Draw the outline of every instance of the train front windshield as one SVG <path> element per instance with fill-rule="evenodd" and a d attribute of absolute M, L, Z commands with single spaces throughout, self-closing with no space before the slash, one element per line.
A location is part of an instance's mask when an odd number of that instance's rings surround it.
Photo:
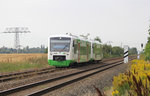
<path fill-rule="evenodd" d="M 69 52 L 70 48 L 70 46 L 71 38 L 63 37 L 53 37 L 51 38 L 50 39 L 50 51 L 53 52 Z"/>

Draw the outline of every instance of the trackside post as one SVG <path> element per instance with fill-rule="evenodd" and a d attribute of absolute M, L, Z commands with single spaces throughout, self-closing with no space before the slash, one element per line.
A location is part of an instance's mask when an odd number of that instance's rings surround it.
<path fill-rule="evenodd" d="M 129 50 L 128 52 L 129 48 L 126 44 L 124 47 L 124 63 L 128 63 L 128 54 Z"/>

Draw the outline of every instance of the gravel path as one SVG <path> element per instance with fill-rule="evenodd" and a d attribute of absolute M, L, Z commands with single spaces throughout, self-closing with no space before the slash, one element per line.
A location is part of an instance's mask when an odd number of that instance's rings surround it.
<path fill-rule="evenodd" d="M 88 78 L 86 78 L 75 83 L 74 83 L 62 88 L 47 94 L 45 95 L 48 96 L 97 96 L 96 91 L 93 86 L 95 86 L 101 90 L 106 87 L 112 86 L 113 77 L 116 75 L 119 75 L 117 74 L 125 72 L 128 67 L 128 64 L 123 64 L 118 66 L 117 66 L 106 71 L 101 72 L 98 74 L 91 76 Z"/>

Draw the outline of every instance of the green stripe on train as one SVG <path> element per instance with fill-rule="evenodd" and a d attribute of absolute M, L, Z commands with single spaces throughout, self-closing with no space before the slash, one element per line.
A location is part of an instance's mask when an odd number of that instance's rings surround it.
<path fill-rule="evenodd" d="M 61 61 L 58 61 L 48 60 L 48 62 L 51 66 L 62 67 L 64 66 L 68 66 L 75 61 L 71 60 Z"/>

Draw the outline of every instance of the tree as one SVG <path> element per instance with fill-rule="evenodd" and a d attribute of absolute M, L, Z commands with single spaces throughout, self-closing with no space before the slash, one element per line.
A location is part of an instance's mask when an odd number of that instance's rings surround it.
<path fill-rule="evenodd" d="M 103 47 L 103 52 L 104 58 L 114 57 L 118 57 L 123 56 L 123 48 L 119 47 L 120 46 L 116 46 L 112 47 L 111 45 L 104 44 Z"/>
<path fill-rule="evenodd" d="M 133 55 L 138 53 L 137 50 L 137 48 L 133 47 L 134 48 L 130 48 L 129 51 L 129 55 Z"/>
<path fill-rule="evenodd" d="M 98 43 L 102 43 L 100 38 L 97 36 L 94 40 L 100 42 Z"/>
<path fill-rule="evenodd" d="M 150 37 L 148 37 L 148 39 L 144 52 L 145 56 L 145 60 L 150 60 Z M 150 26 L 149 28 L 148 32 L 149 30 L 149 36 L 150 34 Z"/>
<path fill-rule="evenodd" d="M 150 37 L 148 37 L 148 43 L 150 43 Z M 148 30 L 150 36 L 150 24 L 149 26 L 149 29 Z"/>
<path fill-rule="evenodd" d="M 103 52 L 104 58 L 108 58 L 113 56 L 111 56 L 112 51 L 112 47 L 113 46 L 104 44 L 102 48 L 103 48 Z"/>
<path fill-rule="evenodd" d="M 144 53 L 145 55 L 145 60 L 150 60 L 150 43 L 147 43 L 145 49 Z"/>
<path fill-rule="evenodd" d="M 148 37 L 148 43 L 150 43 L 150 37 Z M 149 36 L 150 34 L 150 28 L 149 30 Z"/>
<path fill-rule="evenodd" d="M 112 48 L 112 54 L 117 57 L 118 56 L 122 56 L 123 54 L 123 49 L 121 47 L 117 46 L 116 46 Z"/>

